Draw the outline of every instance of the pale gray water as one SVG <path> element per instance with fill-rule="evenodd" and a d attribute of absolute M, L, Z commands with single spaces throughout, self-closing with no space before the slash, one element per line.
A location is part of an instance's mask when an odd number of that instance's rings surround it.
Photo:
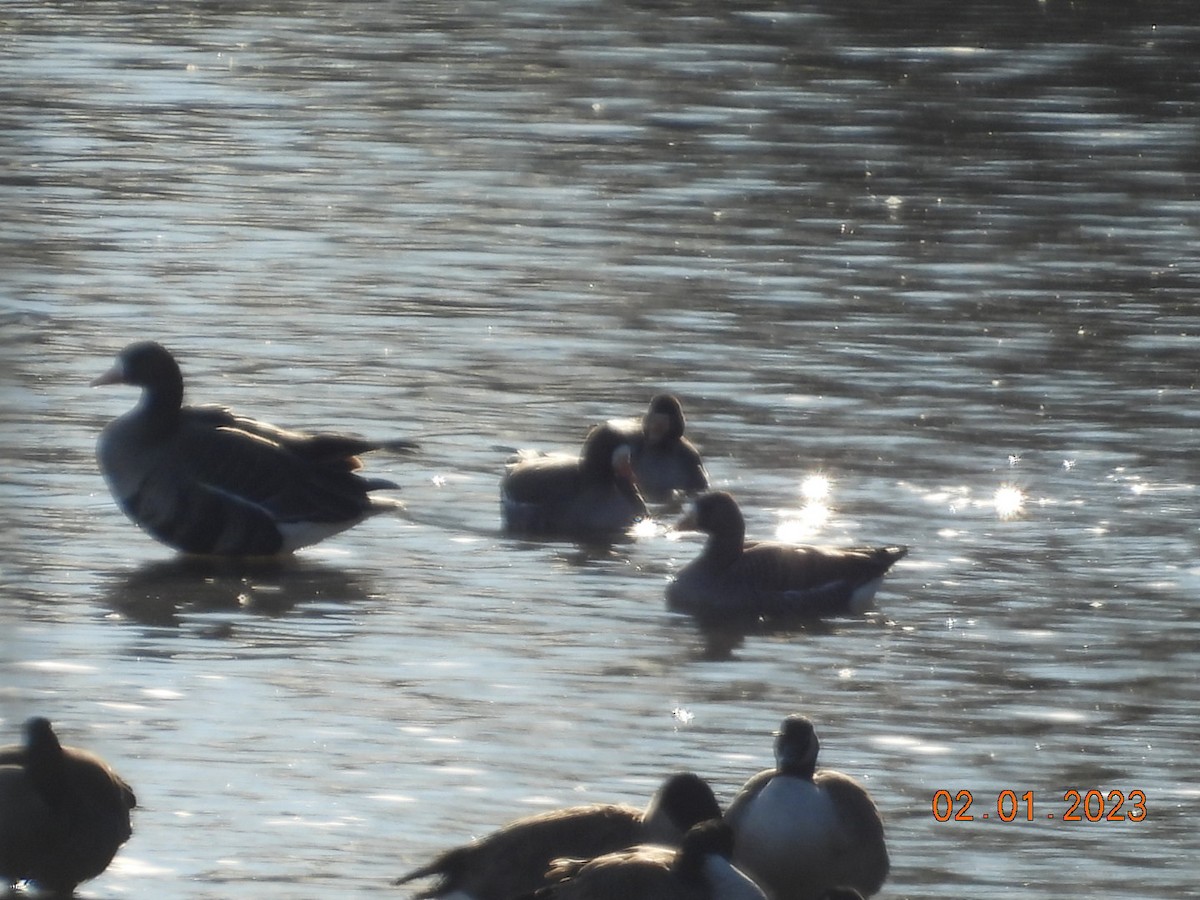
<path fill-rule="evenodd" d="M 6 3 L 0 10 L 2 336 L 8 374 L 0 446 L 7 457 L 0 744 L 34 712 L 54 719 L 64 739 L 103 752 L 139 791 L 134 837 L 85 897 L 403 896 L 388 880 L 436 851 L 537 808 L 596 800 L 643 801 L 665 771 L 691 767 L 711 780 L 723 801 L 770 759 L 771 730 L 791 711 L 817 720 L 827 763 L 864 779 L 886 816 L 894 872 L 881 897 L 1172 898 L 1195 894 L 1195 709 L 1200 696 L 1195 434 L 1198 421 L 1200 32 L 1187 4 L 1087 19 L 1066 4 L 875 4 L 529 3 Z M 869 617 L 714 646 L 662 605 L 663 582 L 699 545 L 660 529 L 607 552 L 500 537 L 496 480 L 512 448 L 573 448 L 594 419 L 637 414 L 661 388 L 679 391 L 715 483 L 738 494 L 754 536 L 910 544 Z M 271 571 L 195 572 L 133 528 L 111 502 L 92 458 L 98 429 L 135 402 L 132 391 L 85 387 L 129 339 L 158 337 L 179 354 L 193 401 L 219 401 L 280 424 L 422 438 L 418 458 L 373 457 L 368 468 L 403 482 L 409 517 L 373 520 Z M 1146 792 L 1146 822 L 1061 822 L 1068 788 Z M 935 823 L 932 794 L 966 788 L 990 821 Z M 997 823 L 994 796 L 1035 791 L 1036 822 Z M 806 478 L 828 478 L 825 517 L 802 514 Z M 1000 488 L 1017 488 L 1024 505 L 1010 518 L 995 502 Z"/>

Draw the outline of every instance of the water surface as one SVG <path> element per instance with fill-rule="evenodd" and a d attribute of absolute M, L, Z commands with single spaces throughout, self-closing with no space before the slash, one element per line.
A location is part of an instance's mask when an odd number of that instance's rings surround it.
<path fill-rule="evenodd" d="M 644 801 L 665 772 L 690 767 L 710 779 L 723 802 L 770 759 L 771 731 L 792 711 L 818 722 L 825 763 L 861 778 L 885 815 L 894 871 L 881 897 L 1179 897 L 1193 891 L 1194 741 L 1200 672 L 1195 453 L 1200 216 L 1197 212 L 1198 39 L 1186 7 L 1082 13 L 1059 3 L 942 5 L 538 2 L 494 3 L 7 4 L 3 10 L 0 331 L 6 375 L 0 445 L 7 463 L 0 695 L 4 742 L 31 713 L 51 717 L 65 740 L 103 752 L 138 789 L 134 839 L 83 896 L 220 898 L 401 895 L 388 881 L 433 853 L 530 811 L 582 801 Z M 715 484 L 739 496 L 753 537 L 910 545 L 867 616 L 783 632 L 711 637 L 663 607 L 664 581 L 699 550 L 698 536 L 672 534 L 673 509 L 633 540 L 605 548 L 511 540 L 499 533 L 497 477 L 512 450 L 574 448 L 591 421 L 635 414 L 662 388 L 679 392 Z M 154 336 L 178 354 L 194 402 L 219 402 L 284 425 L 420 438 L 416 458 L 372 457 L 368 469 L 401 482 L 407 515 L 373 520 L 280 566 L 195 568 L 138 532 L 114 506 L 93 462 L 97 431 L 135 401 L 130 391 L 85 387 L 127 341 Z M 972 790 L 980 816 L 1003 790 L 1035 792 L 1035 821 L 935 822 L 930 804 L 937 790 Z M 1070 788 L 1146 792 L 1146 822 L 1062 822 Z"/>

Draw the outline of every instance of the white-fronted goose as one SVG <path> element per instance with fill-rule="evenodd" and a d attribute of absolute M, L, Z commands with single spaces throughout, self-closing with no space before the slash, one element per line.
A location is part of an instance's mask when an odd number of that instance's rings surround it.
<path fill-rule="evenodd" d="M 694 773 L 680 773 L 667 778 L 644 811 L 622 804 L 592 805 L 566 808 L 521 818 L 474 842 L 444 852 L 428 864 L 397 879 L 396 885 L 435 875 L 438 883 L 417 894 L 415 898 L 454 898 L 458 900 L 508 900 L 541 887 L 552 860 L 562 857 L 590 858 L 645 842 L 677 845 L 692 825 L 720 815 L 720 809 L 710 787 Z"/>
<path fill-rule="evenodd" d="M 127 384 L 143 388 L 140 404 L 105 427 L 98 442 L 98 462 L 116 501 L 128 516 L 156 539 L 185 553 L 227 556 L 272 556 L 289 553 L 352 527 L 373 514 L 398 507 L 398 502 L 369 497 L 372 490 L 397 487 L 391 481 L 358 476 L 359 455 L 376 448 L 409 449 L 415 445 L 401 440 L 382 445 L 342 434 L 292 432 L 234 414 L 221 406 L 183 406 L 183 378 L 174 357 L 158 343 L 147 341 L 127 345 L 111 370 L 94 380 L 92 385 Z"/>
<path fill-rule="evenodd" d="M 25 880 L 46 891 L 70 895 L 78 884 L 101 874 L 131 834 L 130 811 L 137 803 L 132 789 L 101 758 L 83 749 L 61 746 L 48 720 L 33 717 L 24 724 L 24 744 L 0 747 L 0 880 L 7 888 Z"/>
<path fill-rule="evenodd" d="M 776 767 L 753 776 L 734 799 L 725 817 L 736 833 L 734 862 L 777 900 L 817 900 L 835 888 L 853 889 L 868 897 L 878 891 L 889 873 L 889 861 L 881 818 L 866 790 L 851 777 L 829 769 L 815 770 L 820 745 L 811 721 L 795 714 L 785 719 L 775 741 Z"/>
<path fill-rule="evenodd" d="M 694 493 L 708 489 L 708 478 L 698 449 L 684 436 L 685 419 L 680 401 L 672 394 L 665 393 L 654 396 L 636 431 L 630 435 L 633 467 L 639 489 L 646 499 L 657 502 L 669 499 L 677 492 Z"/>
<path fill-rule="evenodd" d="M 595 425 L 589 432 L 577 457 L 558 454 L 543 456 L 522 456 L 508 466 L 501 482 L 501 510 L 505 529 L 514 534 L 557 536 L 596 537 L 624 532 L 648 511 L 635 483 L 627 437 L 609 423 Z"/>
<path fill-rule="evenodd" d="M 696 498 L 689 514 L 678 523 L 677 529 L 703 531 L 709 536 L 700 556 L 683 567 L 667 585 L 666 594 L 670 608 L 716 622 L 776 618 L 830 616 L 859 614 L 869 607 L 886 571 L 907 553 L 907 547 L 862 547 L 837 549 L 745 540 L 745 522 L 735 499 L 727 492 L 711 492 Z"/>
<path fill-rule="evenodd" d="M 551 884 L 532 895 L 539 900 L 766 900 L 766 894 L 730 862 L 734 840 L 731 828 L 719 820 L 711 820 L 690 829 L 678 849 L 649 845 L 642 845 L 591 859 L 557 860 L 546 877 Z"/>

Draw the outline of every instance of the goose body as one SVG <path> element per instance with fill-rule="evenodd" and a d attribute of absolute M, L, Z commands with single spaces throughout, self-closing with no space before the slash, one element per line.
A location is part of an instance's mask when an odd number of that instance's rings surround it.
<path fill-rule="evenodd" d="M 112 369 L 95 380 L 92 385 L 121 383 L 139 386 L 143 392 L 140 404 L 105 427 L 98 442 L 98 462 L 116 502 L 131 519 L 158 540 L 185 553 L 226 556 L 273 556 L 286 554 L 350 528 L 373 514 L 399 507 L 397 502 L 370 497 L 370 491 L 397 486 L 389 481 L 359 476 L 359 455 L 382 446 L 353 436 L 329 433 L 307 434 L 283 429 L 239 415 L 219 406 L 183 406 L 183 378 L 172 354 L 155 342 L 139 342 L 124 348 Z M 407 450 L 412 444 L 398 440 L 386 446 Z"/>
<path fill-rule="evenodd" d="M 729 860 L 733 850 L 733 833 L 727 825 L 717 819 L 694 826 L 687 834 L 678 849 L 652 845 L 642 845 L 587 860 L 557 859 L 547 875 L 550 884 L 533 895 L 538 900 L 767 900 L 764 892 Z"/>
<path fill-rule="evenodd" d="M 442 853 L 431 862 L 408 873 L 394 883 L 401 884 L 428 877 L 437 877 L 437 883 L 413 896 L 417 898 L 452 898 L 456 900 L 507 900 L 531 892 L 543 885 L 552 860 L 562 857 L 590 858 L 645 842 L 677 845 L 692 825 L 721 814 L 710 787 L 694 774 L 682 773 L 668 777 L 644 811 L 624 804 L 600 804 L 559 809 L 519 819 L 483 838 Z"/>
<path fill-rule="evenodd" d="M 590 430 L 578 455 L 521 456 L 507 467 L 501 481 L 501 511 L 505 529 L 511 533 L 534 535 L 590 537 L 619 534 L 648 513 L 633 476 L 627 439 L 619 430 L 608 424 L 599 424 Z"/>
<path fill-rule="evenodd" d="M 676 526 L 682 530 L 700 530 L 709 535 L 701 554 L 682 568 L 667 585 L 666 595 L 670 608 L 715 621 L 747 619 L 856 615 L 869 608 L 887 570 L 907 553 L 906 547 L 826 548 L 745 540 L 745 522 L 736 502 L 727 492 L 711 492 L 696 498 L 691 512 Z"/>
<path fill-rule="evenodd" d="M 652 398 L 647 411 L 635 428 L 624 427 L 630 438 L 632 464 L 639 489 L 645 498 L 657 502 L 670 499 L 676 492 L 695 493 L 708 489 L 708 478 L 699 450 L 684 436 L 685 419 L 680 401 L 673 394 L 660 394 Z"/>
<path fill-rule="evenodd" d="M 78 884 L 101 874 L 131 834 L 130 811 L 137 803 L 132 789 L 101 758 L 83 749 L 61 746 L 48 720 L 33 717 L 25 725 L 25 742 L 0 748 L 0 886 L 9 887 L 26 880 L 47 891 L 70 894 Z"/>
<path fill-rule="evenodd" d="M 734 862 L 768 891 L 774 900 L 818 900 L 835 889 L 856 890 L 866 897 L 879 891 L 890 868 L 882 821 L 867 791 L 854 779 L 837 771 L 815 769 L 819 742 L 811 722 L 800 715 L 786 718 L 776 741 L 776 767 L 752 776 L 733 801 L 725 817 L 736 833 Z"/>

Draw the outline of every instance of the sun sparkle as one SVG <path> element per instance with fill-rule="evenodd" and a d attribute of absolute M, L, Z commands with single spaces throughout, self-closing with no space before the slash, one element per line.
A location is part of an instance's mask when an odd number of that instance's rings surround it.
<path fill-rule="evenodd" d="M 801 494 L 808 503 L 822 501 L 829 496 L 832 488 L 832 483 L 829 478 L 824 475 L 818 473 L 809 475 L 801 482 L 800 489 Z"/>
<path fill-rule="evenodd" d="M 996 490 L 993 496 L 993 504 L 997 514 L 1000 518 L 1006 520 L 1015 518 L 1023 512 L 1026 497 L 1020 488 L 1010 485 L 1003 485 Z"/>
<path fill-rule="evenodd" d="M 647 517 L 636 522 L 630 530 L 633 535 L 639 537 L 651 537 L 657 534 L 659 530 L 659 525 L 654 519 Z"/>

